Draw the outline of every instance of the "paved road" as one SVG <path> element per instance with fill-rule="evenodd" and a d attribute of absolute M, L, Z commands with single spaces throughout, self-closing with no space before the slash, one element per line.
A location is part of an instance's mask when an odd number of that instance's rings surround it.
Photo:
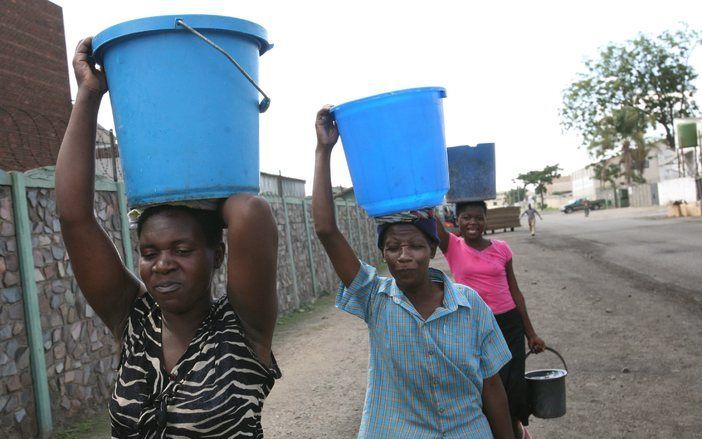
<path fill-rule="evenodd" d="M 658 209 L 622 209 L 592 213 L 588 219 L 581 212 L 572 215 L 548 214 L 537 226 L 537 237 L 531 238 L 523 226 L 512 233 L 498 233 L 489 237 L 508 241 L 513 250 L 515 271 L 537 330 L 549 345 L 560 351 L 568 361 L 567 394 L 568 413 L 562 418 L 549 420 L 531 419 L 530 430 L 536 439 L 637 439 L 641 438 L 672 439 L 702 438 L 702 342 L 702 219 L 664 219 Z M 283 373 L 264 406 L 263 423 L 267 439 L 354 438 L 357 434 L 365 391 L 368 355 L 366 327 L 361 320 L 334 309 L 332 296 L 320 300 L 313 310 L 300 313 L 277 328 L 273 348 Z M 527 370 L 558 366 L 557 358 L 545 354 L 528 358 Z M 72 432 L 61 437 L 108 437 L 106 420 L 97 420 L 104 428 L 94 428 L 85 436 Z M 445 259 L 438 254 L 432 265 L 447 271 Z"/>
<path fill-rule="evenodd" d="M 506 240 L 514 250 L 517 279 L 526 297 L 532 319 L 540 335 L 567 358 L 569 370 L 567 379 L 568 411 L 564 418 L 545 420 L 532 418 L 530 428 L 533 437 L 541 439 L 586 438 L 620 439 L 657 438 L 685 439 L 702 437 L 702 418 L 698 415 L 702 402 L 702 306 L 700 302 L 700 240 L 702 236 L 702 219 L 662 219 L 659 211 L 622 209 L 615 211 L 595 212 L 588 218 L 551 213 L 539 224 L 536 238 L 531 238 L 523 227 L 512 233 L 498 233 L 489 237 Z M 366 381 L 367 333 L 363 322 L 334 309 L 329 298 L 299 321 L 277 330 L 274 349 L 284 376 L 275 386 L 264 407 L 263 424 L 267 438 L 353 438 L 357 433 Z M 558 366 L 556 358 L 546 354 L 528 358 L 527 369 Z M 433 264 L 446 270 L 445 260 L 439 254 Z"/>
<path fill-rule="evenodd" d="M 556 213 L 544 215 L 545 220 L 537 224 L 539 235 L 555 235 L 565 238 L 567 242 L 578 241 L 597 248 L 597 252 L 602 261 L 628 269 L 640 276 L 646 276 L 684 291 L 699 302 L 702 294 L 702 220 L 698 218 L 666 218 L 664 208 L 631 208 L 591 212 L 590 216 L 586 218 L 582 212 L 568 214 Z"/>

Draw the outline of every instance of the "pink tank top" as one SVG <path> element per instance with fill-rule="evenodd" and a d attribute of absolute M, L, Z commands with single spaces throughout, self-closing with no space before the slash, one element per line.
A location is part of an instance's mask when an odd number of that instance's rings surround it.
<path fill-rule="evenodd" d="M 500 314 L 514 309 L 516 305 L 510 292 L 506 272 L 506 265 L 512 258 L 512 251 L 506 242 L 493 239 L 490 246 L 481 251 L 476 250 L 466 244 L 464 239 L 453 234 L 449 234 L 449 243 L 445 257 L 456 282 L 466 285 L 474 289 L 495 314 Z"/>

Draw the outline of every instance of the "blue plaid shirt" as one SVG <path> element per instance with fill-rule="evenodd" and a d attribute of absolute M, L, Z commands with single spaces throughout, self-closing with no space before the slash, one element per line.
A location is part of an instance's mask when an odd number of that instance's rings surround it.
<path fill-rule="evenodd" d="M 376 269 L 362 262 L 359 272 L 348 289 L 342 284 L 336 299 L 336 307 L 361 318 L 368 324 L 370 351 L 368 383 L 359 438 L 419 439 L 428 438 L 493 438 L 490 427 L 482 411 L 482 388 L 483 380 L 496 374 L 512 357 L 492 313 L 475 291 L 466 286 L 454 283 L 440 271 L 430 267 L 430 276 L 433 282 L 443 283 L 444 291 L 443 304 L 425 321 L 391 278 L 377 276 Z"/>

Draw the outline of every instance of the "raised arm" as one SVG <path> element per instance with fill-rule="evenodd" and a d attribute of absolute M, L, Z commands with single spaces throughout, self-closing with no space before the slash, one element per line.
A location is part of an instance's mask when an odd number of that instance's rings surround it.
<path fill-rule="evenodd" d="M 437 215 L 437 229 L 440 242 L 439 243 L 439 247 L 442 253 L 446 253 L 448 249 L 449 241 L 449 233 L 446 229 L 443 221 L 441 217 Z"/>
<path fill-rule="evenodd" d="M 132 304 L 143 285 L 125 267 L 116 248 L 94 216 L 95 142 L 98 109 L 103 95 L 107 89 L 104 74 L 87 62 L 91 49 L 92 38 L 86 38 L 79 43 L 73 61 L 73 66 L 78 84 L 78 93 L 60 149 L 56 166 L 56 186 L 57 208 L 63 238 L 77 282 L 87 301 L 101 319 L 116 337 L 120 336 Z"/>
<path fill-rule="evenodd" d="M 338 228 L 336 221 L 332 191 L 330 172 L 330 159 L 332 150 L 338 139 L 338 130 L 329 111 L 330 106 L 325 106 L 317 113 L 316 124 L 317 137 L 318 141 L 315 154 L 315 170 L 313 188 L 312 209 L 315 231 L 332 263 L 337 274 L 343 283 L 349 287 L 360 270 L 360 263 L 354 251 Z"/>
<path fill-rule="evenodd" d="M 249 194 L 238 194 L 228 198 L 223 207 L 223 218 L 227 226 L 227 292 L 229 300 L 242 322 L 247 338 L 259 359 L 266 365 L 271 364 L 271 345 L 277 314 L 277 277 L 278 229 L 270 205 L 265 199 Z"/>

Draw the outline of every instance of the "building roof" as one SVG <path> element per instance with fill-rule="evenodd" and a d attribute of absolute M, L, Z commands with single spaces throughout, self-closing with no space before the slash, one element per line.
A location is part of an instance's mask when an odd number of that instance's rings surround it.
<path fill-rule="evenodd" d="M 302 184 L 306 183 L 306 180 L 292 177 L 284 176 L 284 175 L 268 173 L 264 172 L 260 172 L 260 175 L 268 177 L 279 178 L 284 180 L 301 182 Z"/>

